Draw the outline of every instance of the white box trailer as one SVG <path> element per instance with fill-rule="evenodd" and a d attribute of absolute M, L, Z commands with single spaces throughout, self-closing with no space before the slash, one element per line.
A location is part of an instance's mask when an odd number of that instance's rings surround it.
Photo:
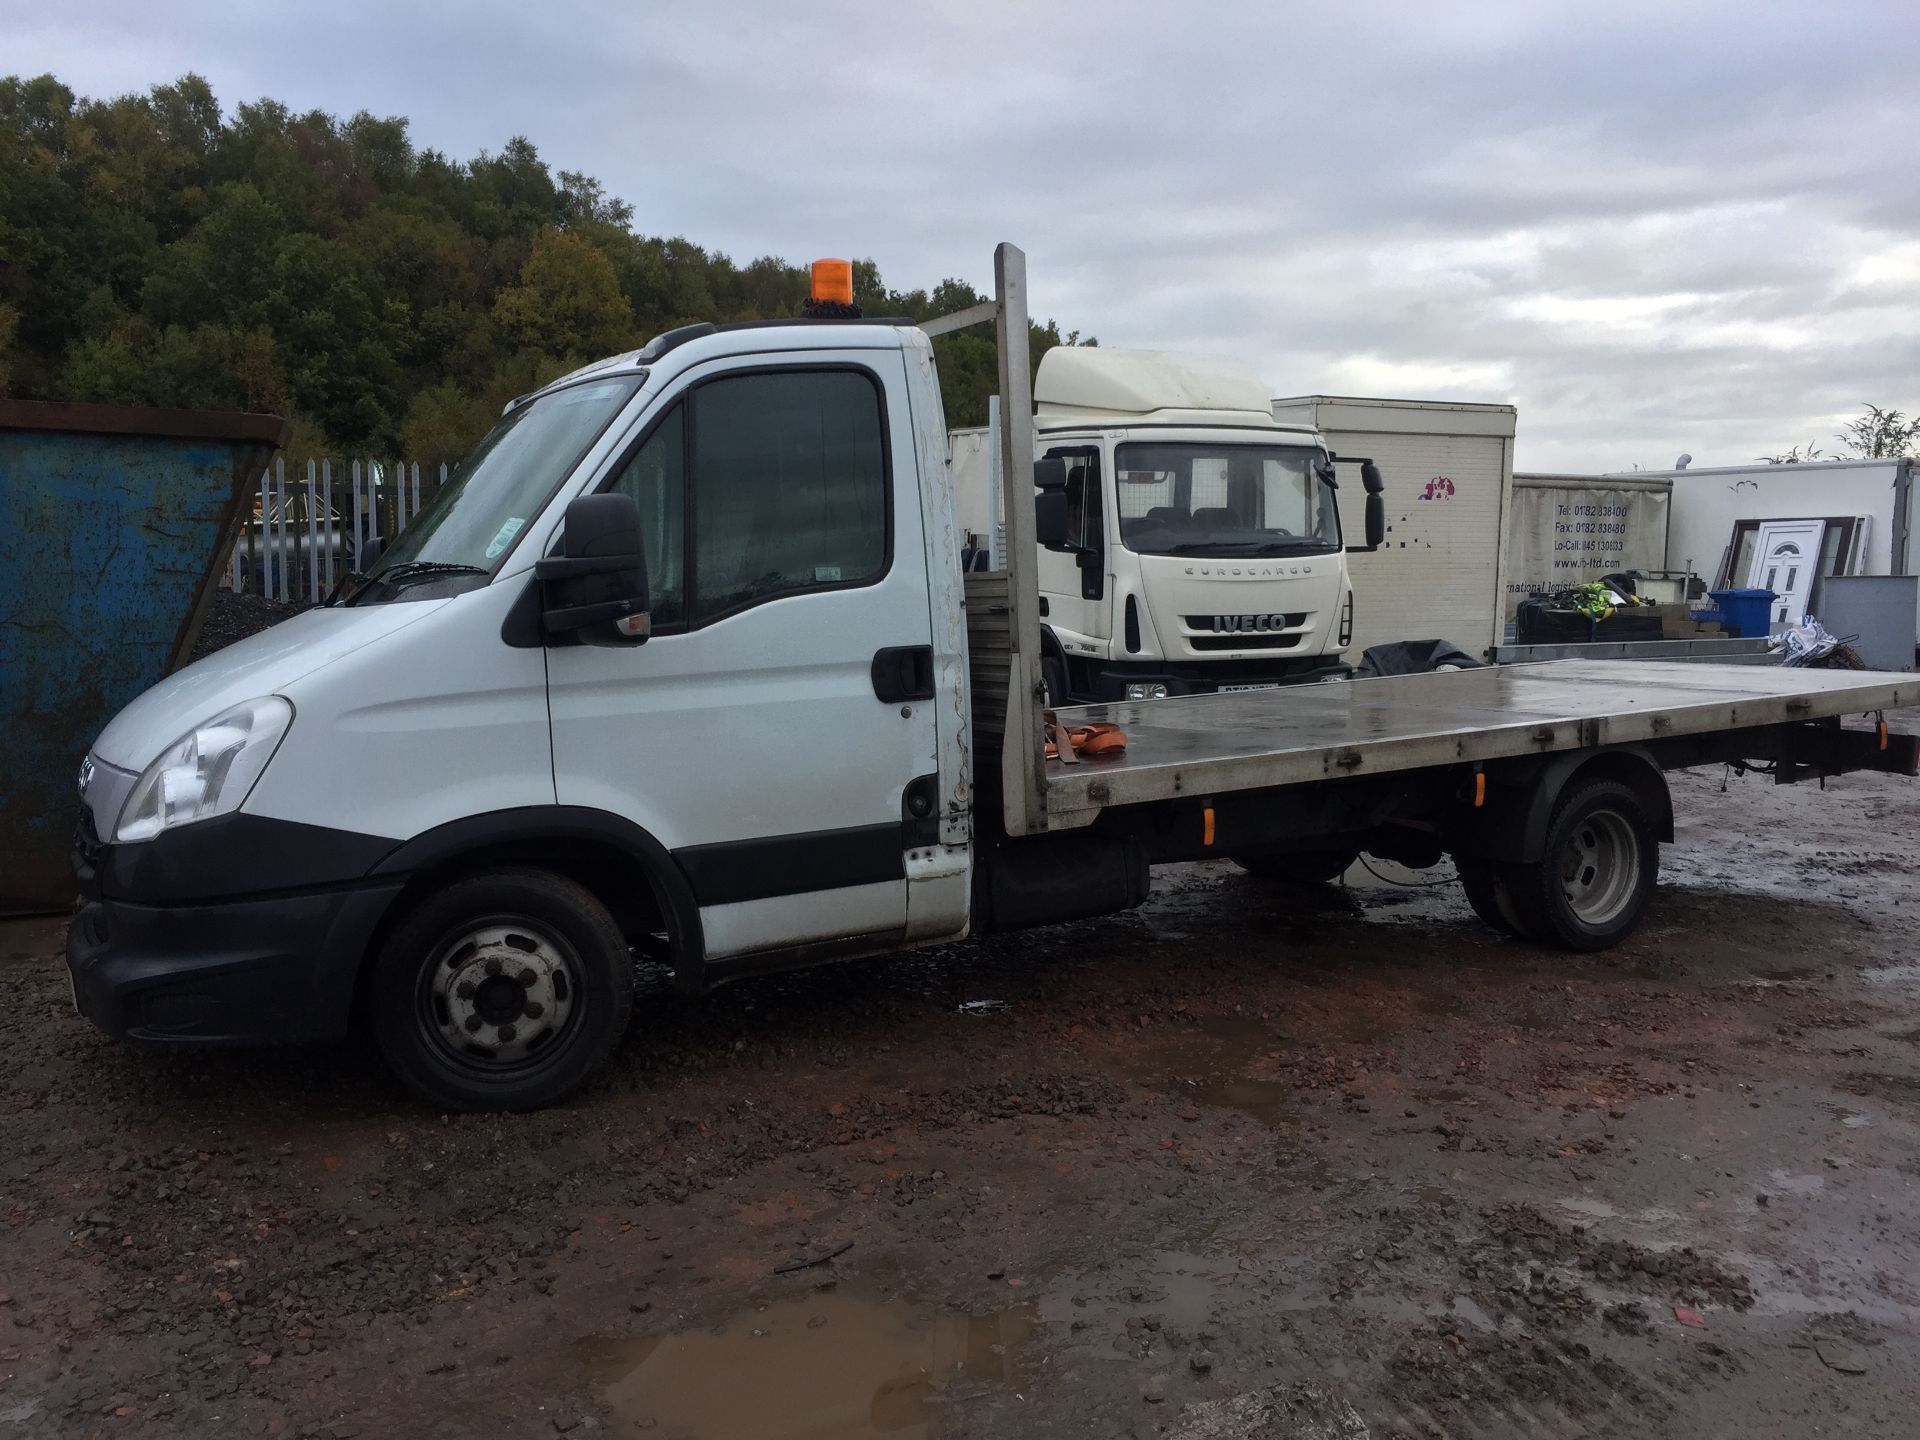
<path fill-rule="evenodd" d="M 1534 594 L 1601 580 L 1605 575 L 1630 571 L 1653 572 L 1666 571 L 1673 481 L 1665 476 L 1600 476 L 1553 473 L 1521 473 L 1514 476 L 1504 542 L 1504 622 L 1511 626 L 1519 603 Z"/>
<path fill-rule="evenodd" d="M 1350 659 L 1376 643 L 1442 637 L 1477 655 L 1502 640 L 1505 615 L 1501 544 L 1510 504 L 1516 411 L 1512 405 L 1308 395 L 1273 400 L 1275 419 L 1318 427 L 1334 454 L 1370 456 L 1379 466 L 1386 481 L 1387 535 L 1380 551 L 1352 556 L 1349 563 L 1355 598 Z M 1340 505 L 1342 525 L 1358 534 L 1365 496 L 1343 478 Z"/>

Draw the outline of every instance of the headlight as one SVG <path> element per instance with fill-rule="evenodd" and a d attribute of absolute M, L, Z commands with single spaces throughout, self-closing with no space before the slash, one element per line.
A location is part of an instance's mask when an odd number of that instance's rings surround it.
<path fill-rule="evenodd" d="M 1168 688 L 1164 683 L 1130 683 L 1126 686 L 1125 697 L 1128 701 L 1140 701 L 1167 698 L 1169 693 Z"/>
<path fill-rule="evenodd" d="M 171 828 L 238 810 L 261 775 L 294 717 L 290 703 L 276 695 L 245 702 L 203 723 L 168 748 L 141 776 L 121 812 L 113 838 L 121 844 L 148 840 Z"/>

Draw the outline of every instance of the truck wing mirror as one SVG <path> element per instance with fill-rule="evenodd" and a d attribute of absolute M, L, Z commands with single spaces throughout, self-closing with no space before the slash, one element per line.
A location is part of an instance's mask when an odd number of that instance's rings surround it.
<path fill-rule="evenodd" d="M 1384 489 L 1384 479 L 1378 466 L 1370 460 L 1361 462 L 1361 476 L 1363 485 L 1368 495 L 1379 495 Z"/>
<path fill-rule="evenodd" d="M 1035 529 L 1037 542 L 1047 549 L 1068 549 L 1068 497 L 1064 488 L 1050 488 L 1040 491 L 1035 497 Z"/>
<path fill-rule="evenodd" d="M 1064 458 L 1048 457 L 1035 460 L 1033 469 L 1034 483 L 1038 489 L 1049 492 L 1064 490 L 1067 482 L 1067 466 Z"/>
<path fill-rule="evenodd" d="M 1385 533 L 1384 503 L 1382 495 L 1376 492 L 1367 494 L 1365 504 L 1365 519 L 1366 551 L 1378 550 L 1384 543 Z"/>
<path fill-rule="evenodd" d="M 548 637 L 573 633 L 591 644 L 643 643 L 649 634 L 649 584 L 640 514 L 634 498 L 618 491 L 578 497 L 567 506 L 559 553 L 536 563 L 535 574 L 543 589 L 543 627 Z"/>

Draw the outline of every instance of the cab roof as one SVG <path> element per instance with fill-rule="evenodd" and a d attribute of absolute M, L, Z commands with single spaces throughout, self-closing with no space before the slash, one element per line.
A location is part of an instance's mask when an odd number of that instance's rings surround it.
<path fill-rule="evenodd" d="M 1035 382 L 1034 395 L 1041 417 L 1066 412 L 1081 414 L 1145 415 L 1163 411 L 1198 412 L 1228 412 L 1236 416 L 1258 416 L 1270 424 L 1273 420 L 1266 388 L 1256 372 L 1243 362 L 1229 357 L 1145 350 L 1124 350 L 1099 347 L 1057 346 L 1042 356 Z"/>
<path fill-rule="evenodd" d="M 781 339 L 780 349 L 891 349 L 900 346 L 900 329 L 914 327 L 916 322 L 906 318 L 824 318 L 796 317 L 723 323 L 700 322 L 660 333 L 638 349 L 596 360 L 512 401 L 508 410 L 547 392 L 594 378 L 647 369 L 672 352 L 701 341 L 750 331 L 779 330 L 792 332 Z M 716 354 L 736 353 L 739 346 L 718 342 L 700 348 Z"/>

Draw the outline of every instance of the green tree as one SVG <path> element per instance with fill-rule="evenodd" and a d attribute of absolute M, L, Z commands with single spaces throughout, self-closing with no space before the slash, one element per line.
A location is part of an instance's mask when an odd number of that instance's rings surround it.
<path fill-rule="evenodd" d="M 549 229 L 541 231 L 521 272 L 519 285 L 501 292 L 494 306 L 494 319 L 506 336 L 517 345 L 552 356 L 599 356 L 625 347 L 632 338 L 633 316 L 610 259 L 587 240 L 575 234 Z"/>
<path fill-rule="evenodd" d="M 142 94 L 86 100 L 52 76 L 0 78 L 0 392 L 21 397 L 282 411 L 304 442 L 388 455 L 402 445 L 429 459 L 470 444 L 508 401 L 574 365 L 680 323 L 795 316 L 808 297 L 807 269 L 768 255 L 741 264 L 688 238 L 637 231 L 633 206 L 578 170 L 553 170 L 524 136 L 465 162 L 414 144 L 405 118 L 296 112 L 269 97 L 224 111 L 207 81 L 191 74 Z M 935 347 L 952 423 L 979 423 L 997 378 L 990 329 L 940 337 Z M 856 294 L 868 313 L 920 320 L 979 301 L 961 282 L 896 293 L 870 257 L 854 261 Z M 1049 323 L 1032 330 L 1035 363 L 1051 344 L 1076 342 Z"/>
<path fill-rule="evenodd" d="M 1920 415 L 1910 418 L 1898 409 L 1886 409 L 1867 403 L 1865 414 L 1849 423 L 1836 436 L 1849 456 L 1868 459 L 1907 458 L 1915 454 L 1916 443 L 1920 443 Z"/>

